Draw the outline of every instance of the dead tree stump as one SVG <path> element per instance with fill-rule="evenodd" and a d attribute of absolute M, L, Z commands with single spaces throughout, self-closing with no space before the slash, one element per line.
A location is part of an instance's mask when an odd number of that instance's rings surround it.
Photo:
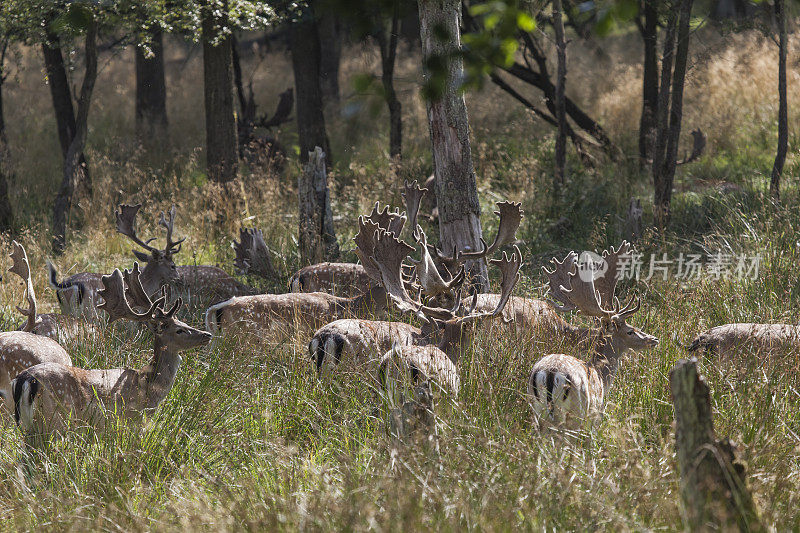
<path fill-rule="evenodd" d="M 325 154 L 321 148 L 317 146 L 313 152 L 309 152 L 309 158 L 298 179 L 299 203 L 299 244 L 301 263 L 306 264 L 312 264 L 336 259 L 339 255 L 339 249 L 335 234 L 326 172 Z"/>
<path fill-rule="evenodd" d="M 680 475 L 680 489 L 685 511 L 686 527 L 692 531 L 763 531 L 756 508 L 748 488 L 744 464 L 737 459 L 737 449 L 729 439 L 717 440 L 713 425 L 709 388 L 703 378 L 698 374 L 696 357 L 689 360 L 680 360 L 670 373 L 670 385 L 675 415 L 676 437 L 676 451 Z"/>

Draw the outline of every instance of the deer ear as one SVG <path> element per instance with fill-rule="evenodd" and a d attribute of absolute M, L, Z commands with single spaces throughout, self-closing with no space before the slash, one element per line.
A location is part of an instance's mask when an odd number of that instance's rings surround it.
<path fill-rule="evenodd" d="M 135 250 L 133 250 L 133 253 L 138 260 L 145 263 L 149 261 L 151 259 L 151 255 L 146 253 Z"/>

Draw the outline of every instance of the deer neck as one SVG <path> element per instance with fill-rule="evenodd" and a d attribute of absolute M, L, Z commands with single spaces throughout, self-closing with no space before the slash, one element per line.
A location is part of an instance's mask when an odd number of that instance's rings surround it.
<path fill-rule="evenodd" d="M 600 336 L 597 328 L 575 326 L 564 321 L 559 326 L 562 336 L 572 345 L 587 349 L 596 344 L 599 340 Z"/>
<path fill-rule="evenodd" d="M 177 351 L 170 348 L 160 337 L 156 336 L 154 342 L 154 352 L 150 363 L 140 370 L 140 383 L 144 385 L 143 403 L 145 409 L 154 409 L 162 402 L 172 387 L 181 362 L 181 358 Z"/>
<path fill-rule="evenodd" d="M 618 369 L 620 358 L 625 354 L 625 349 L 621 349 L 615 345 L 613 338 L 600 334 L 599 338 L 595 341 L 594 352 L 589 364 L 596 370 L 603 384 L 604 390 L 607 390 L 612 385 Z"/>

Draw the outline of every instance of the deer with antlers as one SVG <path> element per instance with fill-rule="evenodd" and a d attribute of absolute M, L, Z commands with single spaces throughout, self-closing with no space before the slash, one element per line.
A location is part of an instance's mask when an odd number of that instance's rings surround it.
<path fill-rule="evenodd" d="M 145 265 L 141 273 L 141 282 L 147 294 L 154 294 L 164 285 L 178 283 L 181 278 L 172 257 L 180 251 L 182 240 L 175 242 L 171 239 L 171 223 L 168 229 L 166 248 L 160 249 L 150 245 L 154 238 L 143 241 L 136 233 L 136 218 L 142 204 L 132 205 L 120 204 L 116 212 L 116 230 L 144 250 L 133 250 L 134 256 Z M 96 318 L 96 308 L 100 302 L 98 296 L 103 287 L 102 282 L 103 273 L 84 272 L 73 275 L 60 282 L 57 280 L 58 274 L 54 266 L 48 262 L 50 284 L 56 292 L 58 301 L 64 314 L 76 316 L 84 315 L 90 318 Z M 167 221 L 161 212 L 161 225 L 166 226 Z M 170 222 L 172 219 L 173 207 L 170 214 Z"/>
<path fill-rule="evenodd" d="M 23 246 L 16 241 L 12 241 L 12 266 L 9 271 L 16 274 L 22 279 L 25 286 L 25 296 L 28 303 L 28 308 L 17 307 L 17 310 L 27 318 L 17 329 L 58 340 L 65 341 L 90 335 L 98 334 L 96 327 L 84 319 L 67 315 L 51 313 L 39 314 L 27 254 Z"/>
<path fill-rule="evenodd" d="M 341 320 L 327 325 L 316 332 L 309 346 L 310 355 L 319 370 L 325 365 L 337 366 L 345 356 L 357 365 L 379 361 L 379 376 L 384 384 L 389 375 L 408 377 L 415 381 L 431 380 L 452 392 L 458 393 L 459 382 L 455 368 L 464 351 L 470 343 L 470 326 L 482 320 L 499 317 L 519 277 L 518 272 L 521 265 L 521 254 L 517 248 L 510 258 L 504 253 L 502 259 L 491 260 L 492 264 L 498 265 L 502 273 L 502 296 L 496 308 L 490 312 L 477 313 L 473 305 L 467 312 L 458 298 L 454 309 L 428 306 L 410 296 L 402 274 L 404 261 L 414 248 L 385 230 L 376 229 L 371 240 L 362 237 L 357 241 L 359 256 L 370 258 L 365 266 L 376 269 L 380 274 L 382 283 L 395 307 L 401 312 L 419 317 L 424 323 L 421 328 L 399 322 L 385 322 L 358 320 Z M 386 354 L 380 359 L 376 359 L 375 354 Z M 426 289 L 423 283 L 421 293 Z"/>
<path fill-rule="evenodd" d="M 65 349 L 49 336 L 42 335 L 51 329 L 56 330 L 58 324 L 54 318 L 44 319 L 43 315 L 37 315 L 36 299 L 30 275 L 30 268 L 25 250 L 19 243 L 13 240 L 12 265 L 9 271 L 22 277 L 26 284 L 26 298 L 29 304 L 27 309 L 17 308 L 27 318 L 18 331 L 0 332 L 0 395 L 9 409 L 13 410 L 11 403 L 11 382 L 20 372 L 39 363 L 50 362 L 71 365 L 71 359 Z"/>
<path fill-rule="evenodd" d="M 550 293 L 562 305 L 554 304 L 559 312 L 576 311 L 599 321 L 599 327 L 587 328 L 568 326 L 561 333 L 578 345 L 588 343 L 593 349 L 588 363 L 565 353 L 546 355 L 535 364 L 527 384 L 527 390 L 537 422 L 542 426 L 547 423 L 561 424 L 574 424 L 586 419 L 596 420 L 602 412 L 605 397 L 613 382 L 621 358 L 629 351 L 638 351 L 656 346 L 658 339 L 627 323 L 628 318 L 640 309 L 640 301 L 636 295 L 623 306 L 615 295 L 619 258 L 630 255 L 630 244 L 624 241 L 619 248 L 604 251 L 602 257 L 606 269 L 598 269 L 591 259 L 583 258 L 580 262 L 577 253 L 571 251 L 562 261 L 552 258 L 552 270 L 542 267 L 549 281 Z"/>
<path fill-rule="evenodd" d="M 147 365 L 139 369 L 124 368 L 89 370 L 73 367 L 69 363 L 45 362 L 29 368 L 18 375 L 11 383 L 14 406 L 15 419 L 27 436 L 35 431 L 46 435 L 63 430 L 67 419 L 84 421 L 97 427 L 103 427 L 108 413 L 118 413 L 127 418 L 137 416 L 145 411 L 155 409 L 164 399 L 171 389 L 181 362 L 180 352 L 207 345 L 211 339 L 211 333 L 194 328 L 175 318 L 175 314 L 182 304 L 180 297 L 169 310 L 165 310 L 166 295 L 163 288 L 159 297 L 153 300 L 148 296 L 141 281 L 137 262 L 132 269 L 121 272 L 116 268 L 112 274 L 103 277 L 100 295 L 103 300 L 101 306 L 108 314 L 111 322 L 121 319 L 145 323 L 154 335 L 153 357 Z"/>

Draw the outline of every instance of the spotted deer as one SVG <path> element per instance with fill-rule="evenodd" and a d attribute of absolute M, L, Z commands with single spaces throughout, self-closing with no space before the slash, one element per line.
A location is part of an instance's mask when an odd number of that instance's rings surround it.
<path fill-rule="evenodd" d="M 169 310 L 165 310 L 166 295 L 163 288 L 159 297 L 153 300 L 148 296 L 141 281 L 137 262 L 132 269 L 121 272 L 116 268 L 112 274 L 102 277 L 101 307 L 108 315 L 111 322 L 122 319 L 146 324 L 154 334 L 153 356 L 148 364 L 138 369 L 123 368 L 90 370 L 74 367 L 67 362 L 43 362 L 20 373 L 11 383 L 15 419 L 26 435 L 39 434 L 47 435 L 63 431 L 67 420 L 76 420 L 98 427 L 103 427 L 108 416 L 115 414 L 127 419 L 139 416 L 144 412 L 156 409 L 171 390 L 181 362 L 180 352 L 207 345 L 211 339 L 210 333 L 194 328 L 175 318 L 175 314 L 182 304 L 180 297 Z"/>
<path fill-rule="evenodd" d="M 562 330 L 562 334 L 577 344 L 592 348 L 588 362 L 566 354 L 550 354 L 539 360 L 534 366 L 527 384 L 527 390 L 537 423 L 542 427 L 548 424 L 574 426 L 585 420 L 596 421 L 602 412 L 606 395 L 614 380 L 621 358 L 629 351 L 639 351 L 656 346 L 658 339 L 627 323 L 627 319 L 640 309 L 639 296 L 634 296 L 623 306 L 615 295 L 619 258 L 630 254 L 630 245 L 624 241 L 619 248 L 604 251 L 602 256 L 607 266 L 606 271 L 590 271 L 581 263 L 576 252 L 570 252 L 562 262 L 553 257 L 551 271 L 543 266 L 543 271 L 548 278 L 551 297 L 562 303 L 553 305 L 560 312 L 576 311 L 599 322 L 599 326 L 588 328 L 571 326 Z"/>
<path fill-rule="evenodd" d="M 171 240 L 171 224 L 168 230 L 167 243 L 163 249 L 155 248 L 149 244 L 154 238 L 143 241 L 137 234 L 135 221 L 142 204 L 132 205 L 120 204 L 115 213 L 117 232 L 125 236 L 144 251 L 133 250 L 133 254 L 144 264 L 141 274 L 141 281 L 147 294 L 154 294 L 164 285 L 177 283 L 182 279 L 172 257 L 180 251 L 182 240 L 175 242 Z M 96 310 L 100 300 L 97 295 L 102 288 L 102 273 L 83 272 L 70 276 L 59 283 L 57 271 L 53 265 L 48 263 L 50 285 L 56 292 L 57 298 L 63 314 L 96 318 Z M 165 215 L 161 213 L 162 226 L 166 224 Z"/>
<path fill-rule="evenodd" d="M 25 297 L 28 303 L 28 308 L 17 307 L 17 310 L 27 318 L 17 329 L 20 330 L 48 337 L 61 342 L 98 335 L 96 326 L 82 318 L 53 313 L 39 314 L 31 274 L 29 261 L 24 247 L 17 242 L 13 240 L 11 253 L 12 265 L 9 271 L 16 274 L 22 279 L 25 286 Z"/>
<path fill-rule="evenodd" d="M 28 308 L 16 308 L 27 318 L 18 331 L 0 332 L 0 394 L 6 407 L 12 413 L 13 407 L 11 400 L 11 382 L 20 372 L 39 363 L 50 362 L 71 365 L 71 358 L 64 348 L 51 338 L 42 335 L 37 332 L 37 327 L 41 327 L 41 322 L 36 319 L 42 316 L 37 314 L 36 298 L 30 276 L 30 268 L 24 248 L 14 240 L 12 255 L 12 265 L 10 272 L 17 274 L 26 281 L 26 298 L 29 304 Z"/>
<path fill-rule="evenodd" d="M 482 320 L 499 317 L 519 277 L 518 272 L 521 265 L 521 253 L 517 249 L 510 259 L 504 252 L 502 259 L 491 260 L 492 264 L 498 265 L 502 274 L 502 297 L 496 308 L 490 312 L 475 313 L 474 305 L 467 311 L 457 298 L 456 308 L 448 309 L 428 306 L 410 296 L 406 289 L 408 285 L 402 276 L 403 262 L 415 248 L 384 230 L 376 230 L 368 248 L 371 262 L 380 273 L 382 283 L 395 307 L 402 313 L 417 317 L 424 323 L 420 328 L 400 322 L 377 322 L 357 320 L 339 321 L 325 326 L 316 332 L 309 346 L 310 356 L 320 371 L 326 363 L 335 368 L 345 357 L 357 365 L 377 362 L 381 379 L 385 384 L 387 375 L 397 376 L 397 371 L 415 381 L 430 379 L 457 393 L 459 385 L 454 369 L 471 340 L 470 326 Z M 365 239 L 359 245 L 361 253 L 366 256 L 367 252 L 361 245 Z"/>
<path fill-rule="evenodd" d="M 712 328 L 698 335 L 686 348 L 690 352 L 700 351 L 726 358 L 746 350 L 764 355 L 767 355 L 800 349 L 800 326 L 791 324 L 737 323 L 731 323 Z"/>

